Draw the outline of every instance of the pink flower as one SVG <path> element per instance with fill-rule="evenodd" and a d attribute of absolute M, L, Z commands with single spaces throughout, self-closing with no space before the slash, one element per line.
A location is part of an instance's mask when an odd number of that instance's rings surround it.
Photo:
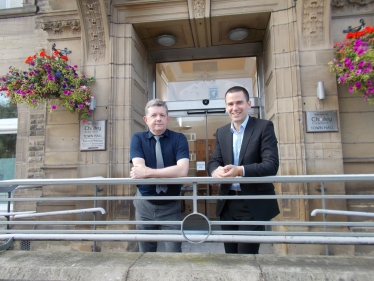
<path fill-rule="evenodd" d="M 57 106 L 56 105 L 52 105 L 51 108 L 52 110 L 56 110 L 57 108 Z"/>

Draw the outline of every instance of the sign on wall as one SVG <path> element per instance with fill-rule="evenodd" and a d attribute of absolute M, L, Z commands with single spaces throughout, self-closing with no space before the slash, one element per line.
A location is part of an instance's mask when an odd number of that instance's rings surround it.
<path fill-rule="evenodd" d="M 307 111 L 306 113 L 305 111 L 306 121 L 306 132 L 338 132 L 337 111 Z"/>
<path fill-rule="evenodd" d="M 89 121 L 85 123 L 80 123 L 80 151 L 85 151 L 106 150 L 106 120 L 100 120 L 98 121 Z"/>

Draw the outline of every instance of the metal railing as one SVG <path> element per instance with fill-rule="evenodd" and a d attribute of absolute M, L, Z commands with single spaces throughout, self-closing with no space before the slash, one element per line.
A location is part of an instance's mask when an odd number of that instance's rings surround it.
<path fill-rule="evenodd" d="M 211 242 L 283 243 L 290 244 L 325 244 L 328 254 L 328 244 L 361 244 L 374 245 L 374 233 L 355 233 L 348 231 L 327 231 L 333 228 L 355 227 L 370 228 L 374 227 L 374 221 L 351 222 L 347 221 L 327 221 L 325 216 L 329 214 L 340 215 L 361 215 L 360 212 L 350 212 L 338 210 L 326 210 L 325 200 L 345 200 L 349 199 L 374 200 L 374 195 L 324 195 L 324 183 L 351 182 L 368 182 L 374 185 L 374 174 L 365 174 L 361 175 L 326 175 L 292 176 L 254 177 L 216 179 L 209 177 L 192 177 L 161 179 L 146 179 L 138 180 L 126 178 L 109 178 L 43 179 L 14 180 L 0 181 L 0 192 L 7 192 L 19 188 L 53 185 L 78 185 L 94 185 L 94 196 L 85 197 L 1 198 L 0 201 L 7 202 L 17 202 L 36 201 L 40 202 L 55 201 L 92 201 L 96 209 L 96 201 L 117 200 L 165 200 L 166 197 L 158 196 L 143 197 L 125 196 L 97 196 L 98 185 L 108 185 L 171 184 L 192 185 L 192 195 L 178 196 L 167 196 L 168 200 L 192 200 L 192 213 L 180 221 L 165 221 L 151 222 L 155 225 L 170 224 L 180 224 L 181 231 L 153 230 L 96 229 L 97 226 L 148 224 L 150 222 L 138 221 L 97 221 L 95 216 L 94 221 L 60 221 L 14 220 L 0 221 L 0 225 L 15 226 L 48 225 L 59 225 L 92 226 L 93 229 L 71 230 L 55 230 L 6 229 L 0 230 L 0 240 L 27 240 L 113 241 L 188 241 L 192 243 Z M 204 215 L 198 212 L 198 200 L 227 199 L 233 200 L 244 199 L 264 199 L 321 200 L 322 209 L 314 210 L 311 215 L 313 216 L 319 213 L 323 215 L 323 221 L 220 221 L 210 220 Z M 226 183 L 321 183 L 321 195 L 272 195 L 210 196 L 197 194 L 197 185 L 202 184 L 223 184 Z M 290 226 L 323 228 L 323 231 L 230 231 L 212 230 L 212 226 L 229 225 L 242 225 Z M 197 218 L 205 223 L 204 229 L 196 229 L 186 228 L 186 224 L 191 224 L 191 220 Z M 362 217 L 371 217 L 370 213 L 362 213 Z M 9 212 L 4 214 L 9 218 L 13 215 Z"/>

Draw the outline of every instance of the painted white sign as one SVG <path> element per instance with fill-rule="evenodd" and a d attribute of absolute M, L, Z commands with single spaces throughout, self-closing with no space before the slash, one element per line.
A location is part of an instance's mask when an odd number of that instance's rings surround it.
<path fill-rule="evenodd" d="M 99 121 L 89 121 L 85 123 L 80 123 L 80 151 L 85 151 L 106 150 L 106 120 L 101 120 Z"/>
<path fill-rule="evenodd" d="M 197 171 L 205 171 L 205 162 L 203 161 L 197 161 L 196 163 L 196 167 Z"/>

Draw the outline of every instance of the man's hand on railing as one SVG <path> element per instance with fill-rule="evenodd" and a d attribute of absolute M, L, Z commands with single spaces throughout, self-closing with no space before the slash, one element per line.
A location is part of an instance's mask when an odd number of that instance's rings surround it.
<path fill-rule="evenodd" d="M 225 167 L 220 166 L 215 170 L 213 171 L 212 176 L 212 177 L 217 178 L 227 178 L 231 177 L 242 176 L 243 174 L 243 167 L 241 166 L 230 165 L 226 165 Z"/>

